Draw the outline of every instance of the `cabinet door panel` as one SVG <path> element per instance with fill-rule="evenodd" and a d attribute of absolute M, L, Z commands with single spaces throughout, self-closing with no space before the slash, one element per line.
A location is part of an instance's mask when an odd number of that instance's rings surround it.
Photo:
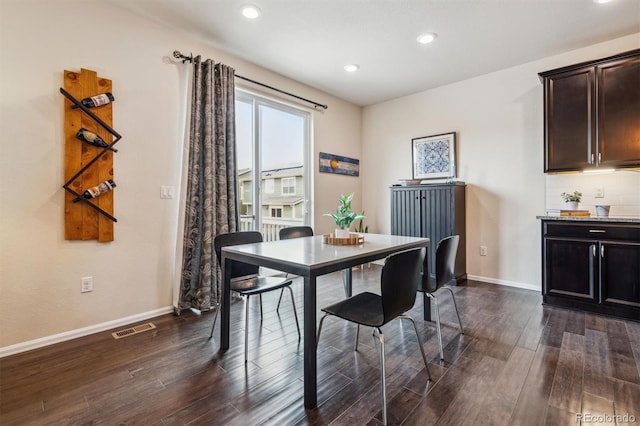
<path fill-rule="evenodd" d="M 611 242 L 601 242 L 601 264 L 600 268 L 601 274 L 601 303 L 614 304 L 623 304 L 640 308 L 640 244 L 619 243 Z"/>
<path fill-rule="evenodd" d="M 595 267 L 594 256 L 595 242 L 589 241 L 563 240 L 548 238 L 545 241 L 545 277 L 544 290 L 545 294 L 569 296 L 585 300 L 595 301 L 595 280 L 597 276 L 594 272 Z"/>
<path fill-rule="evenodd" d="M 594 68 L 587 68 L 564 73 L 546 79 L 546 147 L 546 158 L 545 171 L 579 170 L 590 165 L 593 153 L 594 109 L 594 84 L 595 72 Z"/>
<path fill-rule="evenodd" d="M 452 192 L 450 188 L 437 188 L 421 191 L 421 210 L 422 214 L 421 221 L 422 229 L 421 236 L 430 238 L 430 268 L 431 274 L 435 274 L 435 255 L 438 242 L 443 238 L 452 235 L 453 228 L 451 210 L 452 212 Z"/>
<path fill-rule="evenodd" d="M 630 167 L 640 165 L 640 57 L 618 61 L 598 67 L 598 147 L 601 167 L 625 166 Z"/>
<path fill-rule="evenodd" d="M 421 231 L 420 202 L 421 204 L 420 190 L 395 190 L 391 192 L 391 234 L 398 235 L 420 237 Z"/>

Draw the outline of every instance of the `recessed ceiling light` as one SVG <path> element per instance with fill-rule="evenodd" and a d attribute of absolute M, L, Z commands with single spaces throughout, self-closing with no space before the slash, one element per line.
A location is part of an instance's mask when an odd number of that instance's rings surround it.
<path fill-rule="evenodd" d="M 260 15 L 260 11 L 256 6 L 250 5 L 246 5 L 242 7 L 242 15 L 248 19 L 255 19 L 259 17 Z"/>
<path fill-rule="evenodd" d="M 349 64 L 344 66 L 345 71 L 352 73 L 357 71 L 361 67 L 357 64 Z"/>
<path fill-rule="evenodd" d="M 417 37 L 417 41 L 422 44 L 427 44 L 433 41 L 437 36 L 437 34 L 433 33 L 424 33 Z"/>
<path fill-rule="evenodd" d="M 613 1 L 611 0 L 593 0 L 595 4 L 596 3 L 601 4 L 607 3 Z"/>

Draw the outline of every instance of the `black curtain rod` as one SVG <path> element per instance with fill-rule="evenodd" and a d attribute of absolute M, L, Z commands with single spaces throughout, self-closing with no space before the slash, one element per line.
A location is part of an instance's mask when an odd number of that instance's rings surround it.
<path fill-rule="evenodd" d="M 328 106 L 296 95 L 257 81 L 251 79 L 237 74 L 235 74 L 235 77 L 249 82 L 269 89 L 295 98 L 309 103 L 313 105 L 315 109 L 321 108 L 325 110 L 329 107 Z M 188 56 L 184 55 L 180 52 L 176 50 L 173 53 L 174 58 L 181 59 L 183 63 L 188 62 L 192 63 L 194 59 L 192 53 Z"/>

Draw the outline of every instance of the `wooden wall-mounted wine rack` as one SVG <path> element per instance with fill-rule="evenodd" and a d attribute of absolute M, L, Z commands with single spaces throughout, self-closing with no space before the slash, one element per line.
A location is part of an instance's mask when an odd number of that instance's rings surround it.
<path fill-rule="evenodd" d="M 90 109 L 81 104 L 81 99 L 112 91 L 112 81 L 98 77 L 96 71 L 81 69 L 80 73 L 64 70 L 64 87 L 59 90 L 64 95 L 65 167 L 65 236 L 65 240 L 91 240 L 96 239 L 100 242 L 109 242 L 114 240 L 114 224 L 117 220 L 113 215 L 114 210 L 113 191 L 106 192 L 94 199 L 83 199 L 75 204 L 73 200 L 81 196 L 84 191 L 108 179 L 113 179 L 113 152 L 109 149 L 122 138 L 112 127 L 112 103 Z M 76 138 L 76 134 L 82 127 L 102 138 L 109 145 L 103 148 L 90 145 Z"/>

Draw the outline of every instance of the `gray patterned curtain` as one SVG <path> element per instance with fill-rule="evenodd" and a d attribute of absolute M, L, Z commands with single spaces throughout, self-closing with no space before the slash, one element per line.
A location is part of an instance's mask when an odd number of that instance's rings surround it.
<path fill-rule="evenodd" d="M 191 106 L 189 150 L 181 284 L 179 309 L 193 308 L 205 311 L 220 300 L 220 278 L 213 243 L 216 234 L 237 231 L 238 215 L 236 200 L 236 167 L 234 69 L 222 64 L 215 64 L 210 58 L 202 63 L 199 56 L 193 60 L 193 84 Z"/>

